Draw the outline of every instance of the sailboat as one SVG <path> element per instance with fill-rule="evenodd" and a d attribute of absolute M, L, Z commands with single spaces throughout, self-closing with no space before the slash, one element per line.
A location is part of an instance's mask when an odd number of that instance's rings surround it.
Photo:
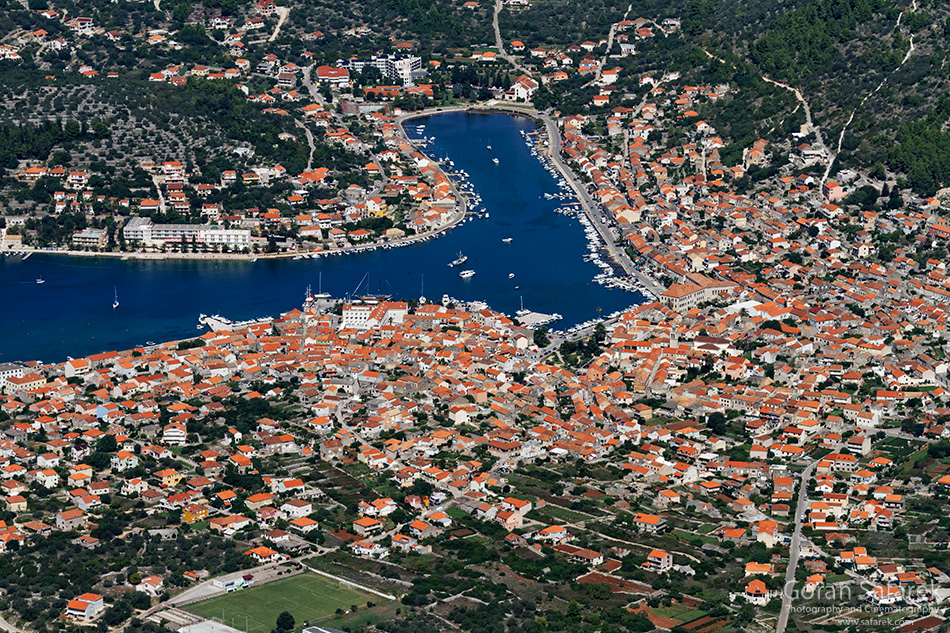
<path fill-rule="evenodd" d="M 114 309 L 118 308 L 119 304 L 119 302 L 117 296 L 117 289 L 118 288 L 114 287 L 114 301 L 112 305 L 113 309 Z"/>
<path fill-rule="evenodd" d="M 526 310 L 524 307 L 523 302 L 523 297 L 520 297 L 520 309 L 516 312 L 516 316 L 521 317 L 526 315 L 530 313 L 530 310 Z"/>
<path fill-rule="evenodd" d="M 319 274 L 319 279 L 318 294 L 314 295 L 314 299 L 331 299 L 331 294 L 322 292 L 322 271 Z"/>

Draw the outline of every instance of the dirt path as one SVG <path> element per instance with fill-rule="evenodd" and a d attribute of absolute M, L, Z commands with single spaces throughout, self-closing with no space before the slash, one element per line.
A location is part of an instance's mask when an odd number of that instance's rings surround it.
<path fill-rule="evenodd" d="M 825 143 L 819 127 L 814 123 L 809 105 L 807 101 L 799 90 L 781 82 L 773 80 L 762 74 L 762 79 L 767 82 L 792 92 L 801 105 L 806 115 L 806 122 L 810 130 L 813 130 L 816 136 L 816 143 L 821 149 L 825 155 L 827 161 L 826 174 L 834 160 L 835 155 L 828 147 Z"/>
<path fill-rule="evenodd" d="M 832 152 L 825 143 L 819 127 L 814 123 L 809 105 L 807 101 L 799 90 L 779 81 L 774 80 L 763 74 L 761 76 L 762 80 L 793 93 L 803 109 L 806 116 L 806 122 L 810 130 L 813 130 L 816 136 L 816 143 L 825 155 L 826 163 L 826 178 L 836 154 Z M 729 63 L 705 49 L 701 49 L 709 58 L 714 59 L 724 64 Z M 731 63 L 731 67 L 736 68 Z"/>
<path fill-rule="evenodd" d="M 295 120 L 295 124 L 300 128 L 304 130 L 307 140 L 309 148 L 308 159 L 306 170 L 308 172 L 312 170 L 312 162 L 315 149 L 315 142 L 312 134 L 306 123 L 299 120 Z"/>
<path fill-rule="evenodd" d="M 289 14 L 290 9 L 287 7 L 277 7 L 276 10 L 279 16 L 278 22 L 272 35 L 268 38 L 268 42 L 274 42 L 278 36 L 282 26 L 287 18 Z M 160 0 L 154 0 L 157 2 Z"/>
<path fill-rule="evenodd" d="M 891 75 L 889 74 L 883 78 L 876 88 L 866 95 L 854 109 L 848 119 L 840 133 L 836 149 L 836 154 L 840 153 L 844 137 L 858 110 L 862 108 L 868 99 L 879 91 L 885 84 Z M 913 33 L 909 37 L 909 48 L 903 59 L 891 73 L 892 74 L 901 68 L 909 59 L 916 49 Z M 826 182 L 830 172 L 831 165 L 829 162 L 821 182 Z M 904 13 L 903 11 L 899 14 L 894 31 L 896 32 L 899 28 Z M 913 0 L 912 7 L 912 11 L 916 11 L 917 7 L 917 0 Z"/>

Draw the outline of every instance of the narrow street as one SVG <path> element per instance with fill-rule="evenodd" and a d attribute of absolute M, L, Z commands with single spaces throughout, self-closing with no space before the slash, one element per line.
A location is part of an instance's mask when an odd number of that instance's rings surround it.
<path fill-rule="evenodd" d="M 795 527 L 790 544 L 789 560 L 782 592 L 782 605 L 775 633 L 784 633 L 788 619 L 793 600 L 795 581 L 795 575 L 801 547 L 801 534 L 805 513 L 808 507 L 808 499 L 807 490 L 812 474 L 818 463 L 814 461 L 803 470 L 800 480 L 798 494 L 798 501 L 795 511 Z"/>
<path fill-rule="evenodd" d="M 598 66 L 596 71 L 595 78 L 587 85 L 595 84 L 599 82 L 602 76 L 603 69 L 609 58 L 613 43 L 618 23 L 611 24 L 608 35 L 604 57 Z M 622 20 L 625 21 L 632 8 L 632 4 L 629 4 L 623 16 Z"/>

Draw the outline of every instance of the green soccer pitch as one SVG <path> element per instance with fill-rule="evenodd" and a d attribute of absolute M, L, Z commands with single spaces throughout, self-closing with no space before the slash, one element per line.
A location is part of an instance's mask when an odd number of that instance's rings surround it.
<path fill-rule="evenodd" d="M 296 576 L 241 590 L 186 606 L 184 610 L 209 619 L 215 618 L 230 626 L 243 631 L 246 623 L 248 633 L 270 633 L 276 626 L 276 619 L 281 612 L 287 611 L 294 616 L 298 631 L 306 620 L 312 624 L 335 614 L 337 608 L 349 611 L 353 604 L 365 609 L 367 600 L 379 604 L 386 599 L 308 572 Z"/>

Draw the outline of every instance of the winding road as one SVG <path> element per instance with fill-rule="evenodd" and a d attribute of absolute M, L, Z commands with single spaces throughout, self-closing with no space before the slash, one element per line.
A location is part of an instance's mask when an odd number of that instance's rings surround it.
<path fill-rule="evenodd" d="M 493 16 L 493 26 L 498 54 L 503 59 L 512 65 L 518 71 L 531 77 L 531 73 L 521 65 L 505 51 L 504 45 L 501 36 L 499 24 L 499 15 L 503 7 L 503 0 L 495 0 Z"/>
<path fill-rule="evenodd" d="M 782 82 L 774 80 L 763 74 L 761 76 L 762 80 L 793 93 L 796 98 L 800 103 L 806 115 L 806 122 L 809 129 L 814 131 L 816 136 L 816 143 L 822 150 L 825 155 L 827 161 L 825 179 L 836 156 L 825 143 L 819 127 L 814 124 L 809 105 L 799 89 L 790 86 Z M 723 59 L 711 53 L 703 47 L 703 52 L 710 58 L 735 68 L 735 64 L 730 64 Z"/>
<path fill-rule="evenodd" d="M 604 58 L 598 66 L 594 80 L 587 85 L 595 84 L 600 81 L 603 69 L 610 55 L 618 23 L 612 23 L 609 30 Z M 632 9 L 632 4 L 629 4 L 623 16 L 622 21 L 626 20 L 628 15 Z"/>

